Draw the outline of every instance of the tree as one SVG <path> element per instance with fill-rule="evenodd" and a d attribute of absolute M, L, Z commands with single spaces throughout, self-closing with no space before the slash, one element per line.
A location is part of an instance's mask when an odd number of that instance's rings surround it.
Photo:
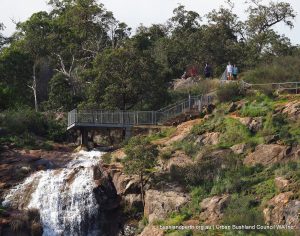
<path fill-rule="evenodd" d="M 295 12 L 289 3 L 281 2 L 272 2 L 268 5 L 261 4 L 261 0 L 251 0 L 251 5 L 248 7 L 247 11 L 249 15 L 245 23 L 245 42 L 247 47 L 246 50 L 248 54 L 247 58 L 252 66 L 256 65 L 263 58 L 265 53 L 267 53 L 267 56 L 274 55 L 278 54 L 278 52 L 285 52 L 290 53 L 285 49 L 290 47 L 290 42 L 288 39 L 274 31 L 273 27 L 280 23 L 284 23 L 287 27 L 293 28 L 293 21 L 296 16 Z M 278 49 L 280 45 L 282 49 Z"/>
<path fill-rule="evenodd" d="M 4 28 L 3 22 L 2 24 L 0 21 L 0 52 L 2 47 L 5 43 L 5 38 L 2 34 L 1 32 Z"/>
<path fill-rule="evenodd" d="M 140 109 L 157 109 L 160 105 L 165 96 L 167 88 L 163 80 L 160 75 L 160 67 L 149 57 L 140 53 L 131 47 L 126 48 L 120 48 L 112 50 L 108 50 L 103 53 L 101 57 L 97 57 L 94 65 L 96 77 L 96 79 L 93 83 L 90 92 L 90 102 L 96 104 L 100 104 L 102 108 L 111 109 L 129 110 L 133 108 Z"/>
<path fill-rule="evenodd" d="M 20 37 L 22 37 L 24 43 L 23 44 L 24 49 L 29 53 L 31 57 L 33 62 L 32 69 L 32 83 L 27 85 L 33 92 L 34 98 L 35 110 L 38 111 L 38 93 L 37 89 L 38 87 L 37 82 L 38 84 L 37 74 L 38 68 L 43 58 L 47 57 L 49 55 L 48 50 L 48 43 L 49 41 L 48 36 L 51 31 L 51 18 L 47 12 L 39 12 L 32 15 L 29 20 L 23 23 L 18 23 L 17 27 L 19 31 Z"/>
<path fill-rule="evenodd" d="M 30 90 L 27 85 L 32 79 L 32 73 L 31 69 L 32 63 L 31 57 L 28 53 L 23 50 L 22 41 L 14 41 L 7 47 L 3 48 L 0 54 L 0 90 L 1 101 L 0 109 L 4 109 L 16 107 L 22 105 L 30 105 L 32 98 L 32 94 Z"/>
<path fill-rule="evenodd" d="M 134 174 L 139 176 L 141 189 L 141 198 L 144 206 L 144 194 L 145 178 L 150 172 L 151 174 L 151 169 L 155 167 L 157 159 L 158 151 L 157 147 L 144 138 L 138 136 L 135 137 L 131 138 L 128 144 L 125 148 L 125 152 L 126 156 L 123 161 L 124 169 L 125 173 L 130 175 Z"/>

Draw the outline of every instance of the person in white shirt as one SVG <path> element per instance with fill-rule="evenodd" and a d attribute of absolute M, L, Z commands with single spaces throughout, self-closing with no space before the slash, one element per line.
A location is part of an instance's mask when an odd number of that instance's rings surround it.
<path fill-rule="evenodd" d="M 233 67 L 232 66 L 230 62 L 228 62 L 228 64 L 226 68 L 227 78 L 229 80 L 233 79 L 232 78 Z"/>

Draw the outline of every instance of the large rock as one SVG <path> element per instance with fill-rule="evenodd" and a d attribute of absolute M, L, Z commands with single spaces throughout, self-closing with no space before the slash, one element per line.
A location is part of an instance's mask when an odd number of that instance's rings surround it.
<path fill-rule="evenodd" d="M 254 165 L 258 164 L 267 165 L 277 163 L 283 161 L 290 154 L 291 150 L 291 148 L 286 146 L 275 144 L 261 144 L 256 147 L 255 151 L 247 156 L 244 160 L 244 164 L 247 165 Z"/>
<path fill-rule="evenodd" d="M 241 154 L 242 154 L 246 151 L 247 145 L 243 143 L 239 144 L 237 144 L 233 146 L 230 148 L 233 152 L 233 153 L 238 155 Z"/>
<path fill-rule="evenodd" d="M 273 198 L 268 202 L 268 206 L 264 209 L 263 214 L 264 212 L 264 218 L 266 223 L 272 225 L 287 225 L 299 228 L 300 226 L 299 218 L 300 206 L 300 201 L 298 200 L 290 200 L 290 199 L 293 194 L 292 192 L 284 192 L 286 193 L 281 193 Z"/>
<path fill-rule="evenodd" d="M 159 228 L 158 226 L 148 225 L 148 227 L 147 225 L 139 236 L 162 236 L 164 235 L 164 231 Z"/>
<path fill-rule="evenodd" d="M 217 145 L 219 142 L 220 137 L 220 133 L 218 132 L 209 132 L 211 133 L 206 133 L 201 135 L 196 139 L 195 143 L 202 146 L 211 145 Z"/>
<path fill-rule="evenodd" d="M 279 191 L 282 191 L 286 189 L 290 183 L 291 182 L 283 177 L 279 177 L 281 176 L 275 178 L 275 185 Z"/>
<path fill-rule="evenodd" d="M 193 162 L 191 158 L 192 157 L 187 156 L 183 151 L 176 151 L 171 157 L 169 160 L 168 159 L 164 165 L 164 170 L 169 171 L 175 166 L 184 166 L 192 163 Z"/>
<path fill-rule="evenodd" d="M 230 195 L 223 195 L 221 196 L 215 196 L 208 198 L 204 199 L 200 204 L 201 209 L 200 218 L 202 220 L 207 224 L 216 224 L 222 219 L 223 215 L 223 211 L 224 209 L 227 205 L 230 199 Z"/>
<path fill-rule="evenodd" d="M 237 119 L 243 124 L 248 127 L 248 129 L 252 132 L 257 132 L 261 129 L 263 125 L 263 121 L 262 117 L 242 117 L 244 118 L 238 117 Z"/>
<path fill-rule="evenodd" d="M 282 108 L 281 113 L 287 115 L 288 118 L 292 120 L 297 121 L 300 117 L 300 101 L 293 101 L 288 103 Z"/>
<path fill-rule="evenodd" d="M 155 221 L 156 220 L 162 220 L 166 218 L 170 213 L 177 211 L 191 199 L 188 195 L 181 192 L 170 191 L 148 190 L 147 190 L 145 194 L 145 200 L 144 215 L 149 218 L 148 219 L 149 223 L 151 223 Z"/>
<path fill-rule="evenodd" d="M 110 175 L 112 176 L 112 180 L 116 189 L 118 195 L 135 194 L 140 194 L 140 187 L 139 178 L 137 175 L 131 176 L 129 176 L 123 173 L 119 170 L 110 170 Z"/>

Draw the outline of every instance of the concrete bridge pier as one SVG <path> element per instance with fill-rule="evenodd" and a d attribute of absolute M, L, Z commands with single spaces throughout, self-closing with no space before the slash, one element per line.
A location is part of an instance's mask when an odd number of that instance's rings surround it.
<path fill-rule="evenodd" d="M 88 146 L 88 132 L 87 128 L 81 128 L 80 130 L 81 136 L 80 140 L 80 144 L 86 147 Z"/>
<path fill-rule="evenodd" d="M 124 128 L 125 130 L 125 138 L 124 136 L 125 140 L 129 139 L 132 135 L 132 127 L 126 127 Z"/>

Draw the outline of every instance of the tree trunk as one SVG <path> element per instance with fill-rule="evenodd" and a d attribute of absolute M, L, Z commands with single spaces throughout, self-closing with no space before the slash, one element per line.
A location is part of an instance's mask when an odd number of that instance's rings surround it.
<path fill-rule="evenodd" d="M 32 88 L 34 96 L 35 106 L 35 111 L 38 112 L 38 108 L 37 93 L 37 86 L 36 71 L 36 63 L 34 63 L 33 68 L 33 81 Z"/>
<path fill-rule="evenodd" d="M 141 198 L 143 206 L 144 207 L 145 206 L 144 193 L 144 188 L 143 177 L 143 173 L 141 173 L 140 176 L 141 192 Z"/>

